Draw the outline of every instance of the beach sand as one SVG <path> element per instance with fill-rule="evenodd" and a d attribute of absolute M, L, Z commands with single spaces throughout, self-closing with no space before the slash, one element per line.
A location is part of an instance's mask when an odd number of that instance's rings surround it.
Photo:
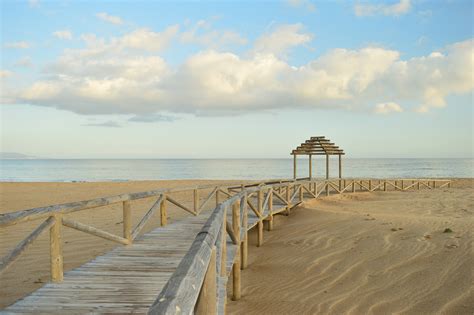
<path fill-rule="evenodd" d="M 256 236 L 253 230 L 249 237 L 249 267 L 242 272 L 242 300 L 235 301 L 228 300 L 227 309 L 230 314 L 461 314 L 474 314 L 473 270 L 474 192 L 474 180 L 459 180 L 449 189 L 397 192 L 379 192 L 336 195 L 307 202 L 291 213 L 290 217 L 276 216 L 274 231 L 264 233 L 264 244 L 261 248 L 254 247 Z M 231 294 L 232 287 L 230 282 L 227 290 Z"/>
<path fill-rule="evenodd" d="M 472 236 L 468 232 L 473 229 L 473 180 L 455 182 L 454 188 L 436 191 L 359 193 L 328 197 L 309 202 L 292 212 L 291 217 L 279 216 L 275 218 L 275 231 L 265 233 L 264 247 L 250 246 L 249 268 L 242 272 L 242 300 L 235 302 L 228 300 L 229 313 L 282 314 L 318 313 L 386 313 L 405 310 L 411 313 L 434 313 L 443 311 L 454 314 L 462 314 L 474 307 L 472 292 Z M 229 181 L 150 181 L 94 183 L 0 183 L 0 214 L 31 208 L 126 193 L 170 187 L 183 187 L 216 183 L 232 183 Z M 49 282 L 49 233 L 44 233 L 0 278 L 0 309 Z M 63 227 L 65 270 L 70 270 L 115 247 L 116 243 Z M 83 211 L 67 215 L 75 220 L 121 235 L 122 231 L 122 204 Z M 41 223 L 41 219 L 0 229 L 0 256 L 4 255 Z M 134 226 L 154 202 L 155 198 L 132 202 Z M 169 221 L 177 220 L 189 214 L 169 205 Z M 174 198 L 190 206 L 192 201 L 192 192 L 174 194 Z M 145 232 L 157 226 L 159 220 L 157 215 L 145 228 Z M 448 226 L 453 233 L 441 233 Z M 251 245 L 257 236 L 251 231 Z M 212 208 L 216 203 L 210 202 L 208 208 Z M 201 201 L 207 196 L 202 192 Z"/>
<path fill-rule="evenodd" d="M 199 185 L 234 183 L 236 181 L 173 180 L 166 181 L 97 182 L 77 183 L 0 183 L 0 213 L 12 212 L 32 208 L 109 196 L 125 193 L 138 192 L 171 187 L 189 187 Z M 0 277 L 0 310 L 18 299 L 42 286 L 50 280 L 49 244 L 49 233 L 46 231 Z M 64 267 L 65 271 L 72 269 L 79 266 L 95 257 L 104 253 L 119 245 L 116 243 L 65 227 L 63 227 L 63 237 Z M 67 217 L 118 235 L 122 235 L 122 203 L 68 214 Z M 21 223 L 4 228 L 0 228 L 0 257 L 4 256 L 41 223 L 44 219 Z M 148 198 L 132 202 L 132 220 L 134 227 L 158 198 Z M 168 203 L 168 223 L 172 222 L 190 214 Z M 173 198 L 192 208 L 193 191 L 179 193 L 172 193 Z M 145 227 L 143 233 L 159 226 L 159 210 Z M 206 197 L 210 190 L 200 192 L 201 203 Z M 215 201 L 211 200 L 208 204 L 207 209 L 215 208 Z"/>

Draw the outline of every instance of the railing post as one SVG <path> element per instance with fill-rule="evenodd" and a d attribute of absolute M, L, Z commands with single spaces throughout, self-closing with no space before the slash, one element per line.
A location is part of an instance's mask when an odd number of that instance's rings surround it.
<path fill-rule="evenodd" d="M 395 185 L 394 189 L 397 190 L 398 188 L 398 182 L 396 179 L 394 182 L 394 187 Z"/>
<path fill-rule="evenodd" d="M 383 184 L 384 189 L 383 187 L 384 191 L 387 191 L 387 183 L 385 179 L 384 181 L 384 186 Z"/>
<path fill-rule="evenodd" d="M 241 266 L 240 253 L 239 255 L 240 248 L 237 248 L 236 258 L 232 268 L 233 278 L 233 282 L 232 280 L 233 287 L 232 300 L 236 301 L 240 299 L 241 297 Z"/>
<path fill-rule="evenodd" d="M 132 231 L 131 207 L 130 200 L 129 202 L 128 200 L 123 202 L 123 237 L 131 242 L 132 240 L 131 230 Z"/>
<path fill-rule="evenodd" d="M 244 237 L 242 241 L 241 242 L 241 269 L 243 269 L 247 268 L 248 262 L 248 211 L 247 200 L 247 196 L 246 194 L 242 197 L 241 201 L 241 205 L 243 205 L 243 210 L 242 227 L 244 230 Z"/>
<path fill-rule="evenodd" d="M 355 184 L 355 180 L 353 180 L 352 185 L 352 193 L 355 193 L 356 189 Z"/>
<path fill-rule="evenodd" d="M 263 242 L 263 217 L 261 220 L 260 218 L 257 224 L 257 247 L 258 247 L 262 246 Z M 261 215 L 263 212 L 263 191 L 261 187 L 260 190 L 258 192 L 258 211 Z"/>
<path fill-rule="evenodd" d="M 269 193 L 270 194 L 269 199 L 268 206 L 269 210 L 268 221 L 267 229 L 268 231 L 272 231 L 273 229 L 273 190 L 271 187 Z"/>
<path fill-rule="evenodd" d="M 52 282 L 58 283 L 63 281 L 63 262 L 62 239 L 62 215 L 57 213 L 54 217 L 55 221 L 50 230 L 50 248 L 51 278 Z"/>
<path fill-rule="evenodd" d="M 163 199 L 160 205 L 160 225 L 162 226 L 166 226 L 167 224 L 167 215 L 166 202 L 167 200 L 166 195 L 163 195 Z"/>
<path fill-rule="evenodd" d="M 449 181 L 448 184 L 448 188 L 451 188 L 451 181 Z"/>
<path fill-rule="evenodd" d="M 372 180 L 369 179 L 369 191 L 372 191 Z"/>
<path fill-rule="evenodd" d="M 291 210 L 290 203 L 290 184 L 288 184 L 286 188 L 286 194 L 287 208 L 286 206 L 287 215 L 290 215 L 290 208 Z"/>
<path fill-rule="evenodd" d="M 226 227 L 227 215 L 227 210 L 225 207 L 223 210 L 223 220 L 221 234 L 221 251 L 220 272 L 220 276 L 225 277 L 227 274 L 226 268 L 227 250 L 226 244 L 227 240 L 227 231 Z"/>
<path fill-rule="evenodd" d="M 240 208 L 239 201 L 236 201 L 232 206 L 232 228 L 234 232 L 235 236 L 237 240 L 237 244 L 239 244 L 240 240 Z"/>
<path fill-rule="evenodd" d="M 217 247 L 213 246 L 209 263 L 203 282 L 196 306 L 195 314 L 201 315 L 205 315 L 209 314 L 212 315 L 217 314 L 217 288 L 216 265 L 216 248 Z"/>
<path fill-rule="evenodd" d="M 299 198 L 300 202 L 303 202 L 304 201 L 304 197 L 303 184 L 300 184 L 299 189 Z"/>
<path fill-rule="evenodd" d="M 199 193 L 198 189 L 194 189 L 193 195 L 194 197 L 194 211 L 197 215 L 199 208 Z"/>
<path fill-rule="evenodd" d="M 433 180 L 433 189 L 437 188 L 436 187 L 436 182 L 437 181 Z"/>
<path fill-rule="evenodd" d="M 401 180 L 401 190 L 404 190 L 404 180 Z"/>

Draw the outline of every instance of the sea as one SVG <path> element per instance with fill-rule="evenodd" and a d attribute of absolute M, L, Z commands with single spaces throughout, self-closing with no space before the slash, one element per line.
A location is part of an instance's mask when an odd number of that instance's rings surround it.
<path fill-rule="evenodd" d="M 159 180 L 184 179 L 224 179 L 251 180 L 289 178 L 293 178 L 293 159 L 287 159 L 5 159 L 0 161 L 0 181 L 7 182 L 63 182 L 104 181 Z M 465 178 L 474 177 L 474 159 L 433 159 L 405 158 L 401 159 L 389 158 L 342 158 L 342 176 L 346 178 Z M 324 158 L 313 159 L 313 178 L 325 178 L 325 166 L 326 162 Z M 308 159 L 302 158 L 297 161 L 297 177 L 308 177 Z M 338 177 L 338 158 L 333 156 L 330 160 L 330 178 Z"/>

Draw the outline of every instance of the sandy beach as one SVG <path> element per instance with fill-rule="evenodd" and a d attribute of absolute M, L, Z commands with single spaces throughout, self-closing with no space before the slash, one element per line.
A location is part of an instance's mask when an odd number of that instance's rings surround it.
<path fill-rule="evenodd" d="M 235 302 L 228 300 L 227 309 L 232 314 L 250 313 L 257 314 L 351 313 L 355 314 L 370 313 L 380 314 L 396 312 L 465 314 L 474 307 L 472 292 L 472 275 L 473 255 L 472 251 L 473 209 L 473 180 L 459 180 L 451 188 L 434 191 L 357 193 L 333 196 L 312 201 L 293 211 L 290 217 L 278 216 L 275 221 L 275 231 L 265 233 L 264 247 L 250 246 L 249 267 L 242 274 L 242 300 Z M 0 212 L 4 213 L 36 207 L 125 193 L 143 191 L 167 187 L 182 187 L 215 183 L 231 183 L 226 181 L 138 181 L 134 182 L 80 183 L 0 183 Z M 49 282 L 49 236 L 46 232 L 0 278 L 0 309 Z M 70 270 L 116 246 L 114 243 L 64 227 L 64 246 L 65 270 Z M 121 204 L 84 211 L 67 215 L 79 221 L 120 235 L 122 230 L 121 219 Z M 33 221 L 0 229 L 0 255 L 4 255 L 41 222 Z M 153 203 L 152 198 L 133 202 L 134 225 Z M 184 211 L 169 207 L 169 222 L 187 215 Z M 175 194 L 176 199 L 190 205 L 192 201 L 192 192 Z M 146 232 L 157 226 L 158 219 L 144 228 Z M 251 232 L 251 245 L 255 240 L 255 235 Z M 452 233 L 442 233 L 447 228 L 451 228 Z"/>
<path fill-rule="evenodd" d="M 461 314 L 471 314 L 474 309 L 473 277 L 474 255 L 472 247 L 472 232 L 474 228 L 474 197 L 473 180 L 462 180 L 456 182 L 451 189 L 398 192 L 383 192 L 336 195 L 308 202 L 291 213 L 290 217 L 276 216 L 274 231 L 265 233 L 264 247 L 249 246 L 249 266 L 242 274 L 242 300 L 228 302 L 227 309 L 230 314 Z M 250 233 L 250 243 L 255 245 L 255 234 Z M 230 284 L 227 292 L 232 292 Z"/>

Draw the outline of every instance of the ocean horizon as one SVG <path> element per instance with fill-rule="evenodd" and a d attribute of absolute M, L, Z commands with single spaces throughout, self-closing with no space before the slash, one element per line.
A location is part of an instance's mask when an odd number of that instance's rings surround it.
<path fill-rule="evenodd" d="M 0 160 L 0 181 L 5 182 L 79 182 L 153 180 L 212 179 L 233 180 L 249 180 L 287 178 L 293 177 L 293 160 L 289 158 L 276 158 L 272 159 L 6 159 Z M 344 178 L 464 178 L 474 177 L 474 158 L 343 158 L 342 165 Z M 325 158 L 313 158 L 313 178 L 325 178 Z M 308 158 L 299 158 L 297 165 L 297 177 L 308 177 Z M 330 157 L 330 177 L 335 179 L 338 175 L 338 161 L 336 157 Z"/>

